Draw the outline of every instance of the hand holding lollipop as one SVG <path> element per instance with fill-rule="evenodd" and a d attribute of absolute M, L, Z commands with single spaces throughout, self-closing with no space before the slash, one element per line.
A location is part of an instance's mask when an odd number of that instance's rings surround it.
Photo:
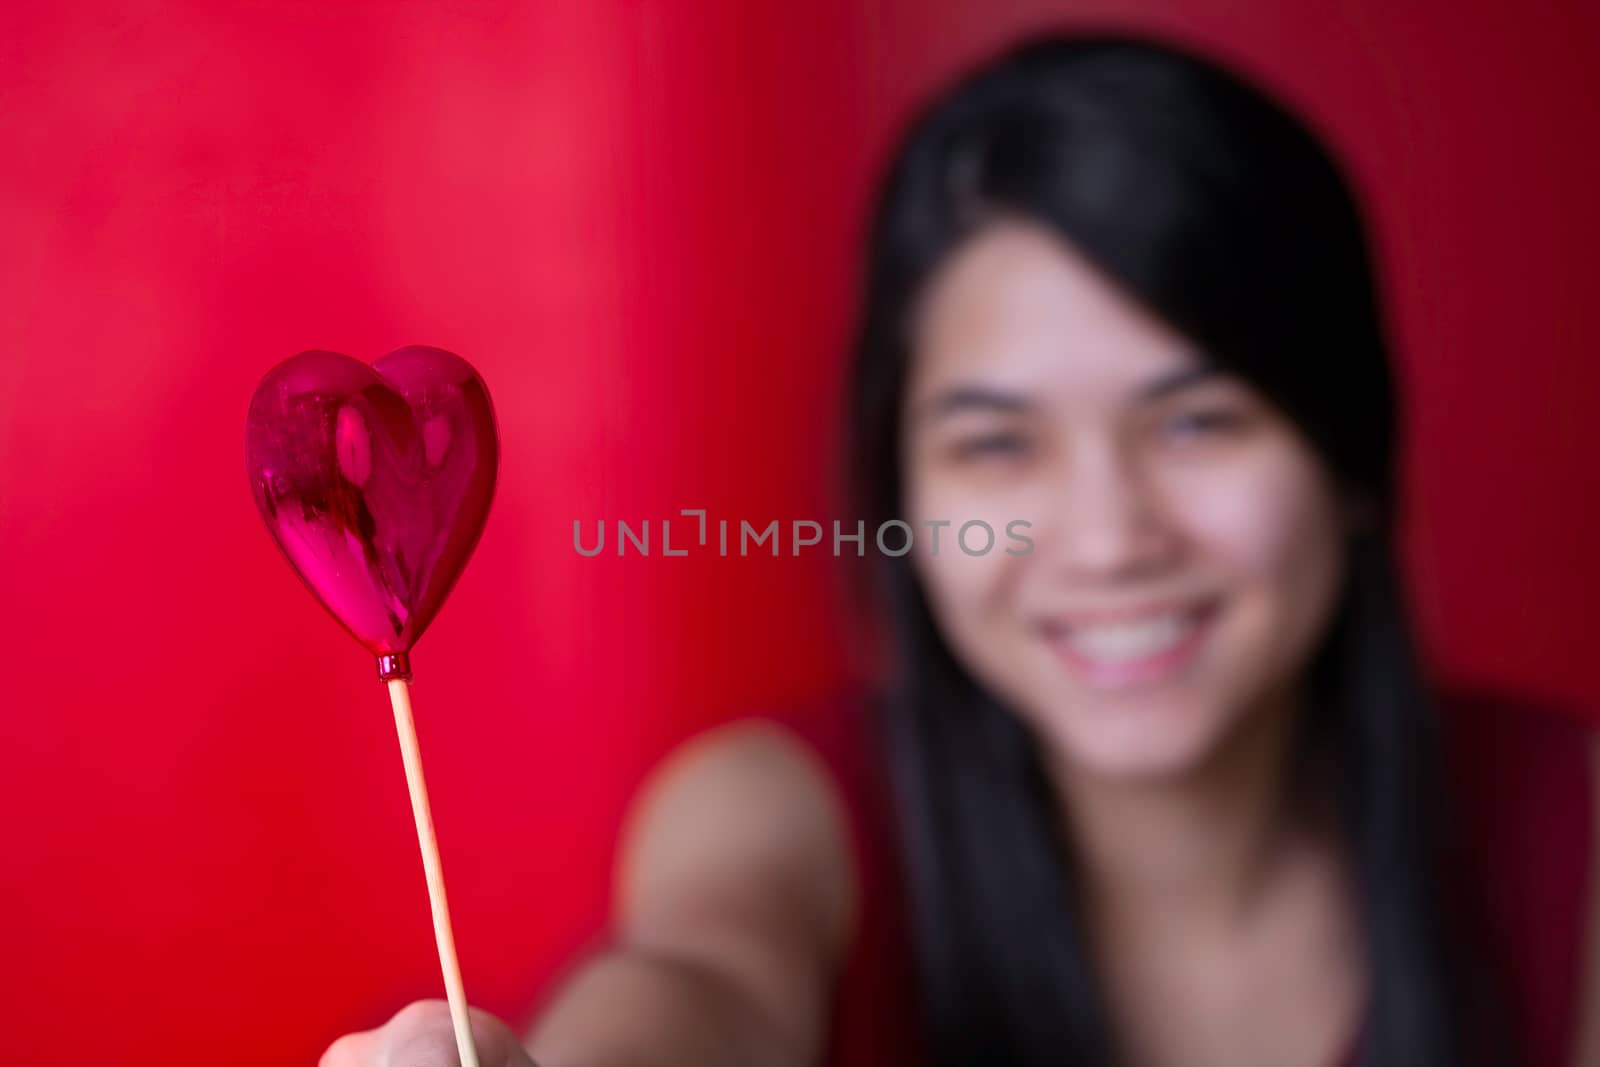
<path fill-rule="evenodd" d="M 478 1067 L 411 710 L 409 653 L 443 603 L 479 539 L 493 495 L 499 452 L 495 419 L 486 386 L 468 362 L 443 350 L 413 345 L 388 354 L 370 367 L 350 357 L 323 351 L 302 352 L 267 372 L 252 398 L 247 421 L 247 468 L 256 505 L 282 551 L 318 599 L 377 659 L 379 676 L 389 688 L 426 875 L 436 940 L 462 1067 Z"/>

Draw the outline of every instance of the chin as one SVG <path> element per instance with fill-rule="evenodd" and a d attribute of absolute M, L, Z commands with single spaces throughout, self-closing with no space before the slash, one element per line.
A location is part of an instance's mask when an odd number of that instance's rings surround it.
<path fill-rule="evenodd" d="M 1054 761 L 1079 774 L 1110 781 L 1151 783 L 1182 780 L 1199 772 L 1222 746 L 1231 724 L 1217 703 L 1187 694 L 1166 694 L 1142 700 L 1124 698 L 1110 703 L 1088 696 L 1068 706 L 1054 706 L 1045 718 L 1040 738 L 1052 751 Z"/>

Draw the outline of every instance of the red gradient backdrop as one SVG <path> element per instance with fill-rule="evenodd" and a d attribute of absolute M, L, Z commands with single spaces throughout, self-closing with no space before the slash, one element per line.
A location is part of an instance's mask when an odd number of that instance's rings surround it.
<path fill-rule="evenodd" d="M 1600 397 L 1600 302 L 1596 294 L 1600 17 L 1591 6 L 1470 4 L 1081 2 L 683 3 L 18 4 L 0 16 L 0 787 L 1 1062 L 12 1064 L 309 1065 L 329 1039 L 441 989 L 392 720 L 369 659 L 300 588 L 254 515 L 242 470 L 242 416 L 257 378 L 278 359 L 312 346 L 373 358 L 404 343 L 438 344 L 473 359 L 494 390 L 504 443 L 502 483 L 479 553 L 415 657 L 417 712 L 467 984 L 474 1001 L 519 1023 L 604 919 L 611 847 L 631 789 L 668 745 L 753 703 L 819 691 L 846 670 L 823 559 L 581 558 L 571 548 L 573 519 L 656 519 L 701 506 L 717 518 L 830 518 L 831 411 L 851 309 L 855 245 L 871 175 L 910 100 L 1022 29 L 1051 24 L 1142 26 L 1202 45 L 1273 84 L 1329 131 L 1370 193 L 1413 417 L 1407 554 L 1428 646 L 1444 670 L 1600 708 L 1592 602 L 1600 591 L 1600 518 L 1589 429 Z"/>

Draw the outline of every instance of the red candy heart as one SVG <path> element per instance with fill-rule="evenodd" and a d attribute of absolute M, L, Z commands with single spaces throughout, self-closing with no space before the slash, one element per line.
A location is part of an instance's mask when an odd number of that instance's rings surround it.
<path fill-rule="evenodd" d="M 379 660 L 385 678 L 409 675 L 406 656 L 441 607 L 475 547 L 488 514 L 498 469 L 498 435 L 487 387 L 468 362 L 446 351 L 411 345 L 384 356 L 371 366 L 337 353 L 310 350 L 287 359 L 264 376 L 251 401 L 247 421 L 247 469 L 256 505 L 282 551 L 318 599 Z"/>

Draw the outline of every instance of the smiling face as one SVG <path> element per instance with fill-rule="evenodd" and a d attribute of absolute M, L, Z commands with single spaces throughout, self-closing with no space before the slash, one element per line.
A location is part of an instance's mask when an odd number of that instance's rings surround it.
<path fill-rule="evenodd" d="M 935 619 L 955 655 L 975 677 L 1025 718 L 1055 758 L 1094 776 L 1171 777 L 1197 771 L 1252 716 L 1285 706 L 1332 614 L 1343 567 L 1339 506 L 1328 472 L 1293 425 L 1250 386 L 1208 363 L 1191 343 L 1138 306 L 1048 230 L 1016 220 L 989 224 L 953 254 L 929 282 L 911 329 L 912 355 L 902 421 L 903 504 L 917 534 L 912 559 Z M 1025 519 L 1032 550 L 1012 556 L 1006 540 L 979 557 L 952 545 L 955 526 L 981 518 L 997 531 Z M 951 520 L 936 555 L 926 521 Z"/>

